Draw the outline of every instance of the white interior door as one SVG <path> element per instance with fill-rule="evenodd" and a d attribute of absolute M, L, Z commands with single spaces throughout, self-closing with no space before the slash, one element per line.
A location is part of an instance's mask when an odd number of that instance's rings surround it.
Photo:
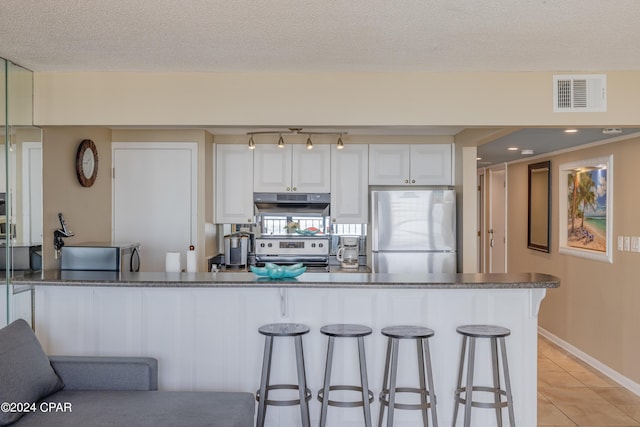
<path fill-rule="evenodd" d="M 181 252 L 183 269 L 186 262 L 186 252 L 191 243 L 197 246 L 196 235 L 197 209 L 197 143 L 113 143 L 113 239 L 117 242 L 141 242 L 141 271 L 165 271 L 165 252 L 174 251 Z"/>
<path fill-rule="evenodd" d="M 487 238 L 489 242 L 490 269 L 489 273 L 499 273 L 506 272 L 507 251 L 506 244 L 506 169 L 493 169 L 489 171 L 490 181 L 490 217 L 489 228 L 487 231 Z"/>

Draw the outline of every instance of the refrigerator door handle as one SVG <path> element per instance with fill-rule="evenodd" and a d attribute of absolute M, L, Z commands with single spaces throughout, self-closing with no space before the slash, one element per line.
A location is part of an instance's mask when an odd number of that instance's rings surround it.
<path fill-rule="evenodd" d="M 378 213 L 378 191 L 371 191 L 371 210 L 372 222 L 371 220 L 372 228 L 372 251 L 378 251 L 378 227 L 377 223 Z"/>

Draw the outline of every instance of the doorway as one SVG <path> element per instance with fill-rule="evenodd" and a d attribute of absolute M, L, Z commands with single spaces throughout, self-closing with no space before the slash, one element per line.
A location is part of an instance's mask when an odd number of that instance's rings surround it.
<path fill-rule="evenodd" d="M 489 223 L 487 232 L 489 261 L 489 273 L 503 273 L 507 272 L 507 249 L 506 236 L 507 232 L 506 215 L 507 190 L 506 165 L 499 168 L 489 169 Z"/>

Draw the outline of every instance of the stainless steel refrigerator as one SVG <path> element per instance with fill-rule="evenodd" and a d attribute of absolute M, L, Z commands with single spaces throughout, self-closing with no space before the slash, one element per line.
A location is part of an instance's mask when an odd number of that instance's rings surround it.
<path fill-rule="evenodd" d="M 456 240 L 456 220 L 455 191 L 448 189 L 375 191 L 371 191 L 372 247 L 372 267 L 374 273 L 455 273 L 457 269 Z"/>

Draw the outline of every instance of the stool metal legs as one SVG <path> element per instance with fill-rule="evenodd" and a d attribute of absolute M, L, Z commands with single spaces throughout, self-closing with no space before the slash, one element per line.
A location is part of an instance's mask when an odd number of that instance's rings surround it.
<path fill-rule="evenodd" d="M 372 427 L 371 417 L 369 389 L 367 376 L 365 354 L 364 341 L 363 337 L 358 337 L 358 348 L 359 360 L 361 383 L 362 393 L 363 409 L 363 413 L 366 427 Z"/>
<path fill-rule="evenodd" d="M 273 337 L 269 336 L 266 336 L 265 341 L 261 379 L 259 392 L 261 397 L 259 400 L 256 427 L 263 427 L 266 413 L 266 405 L 268 396 L 267 391 L 267 385 L 269 384 L 273 344 Z"/>
<path fill-rule="evenodd" d="M 361 387 L 340 385 L 334 386 L 330 385 L 331 374 L 333 359 L 334 344 L 335 336 L 329 336 L 325 369 L 324 383 L 322 391 L 318 398 L 321 402 L 321 409 L 319 426 L 324 427 L 326 423 L 327 412 L 328 406 L 350 407 L 363 406 L 363 413 L 366 427 L 372 427 L 370 407 L 370 403 L 374 396 L 369 392 L 366 368 L 366 364 L 364 344 L 364 337 L 357 337 L 358 343 L 358 347 Z M 331 390 L 350 390 L 362 392 L 362 402 L 338 402 L 329 400 L 329 394 Z"/>
<path fill-rule="evenodd" d="M 275 385 L 270 385 L 270 379 L 273 345 L 273 336 L 266 336 L 262 368 L 260 388 L 257 397 L 259 403 L 256 423 L 256 427 L 264 427 L 267 405 L 288 406 L 299 404 L 300 408 L 302 424 L 303 427 L 310 427 L 310 423 L 308 403 L 311 397 L 310 391 L 307 387 L 302 340 L 302 336 L 293 336 L 295 344 L 296 360 L 298 382 L 297 386 L 285 384 Z M 279 389 L 298 389 L 299 400 L 278 401 L 268 400 L 269 391 Z"/>
<path fill-rule="evenodd" d="M 387 352 L 382 391 L 380 394 L 380 410 L 378 422 L 378 427 L 382 427 L 385 406 L 388 407 L 387 416 L 387 427 L 393 427 L 394 413 L 394 409 L 420 409 L 422 414 L 423 422 L 424 427 L 428 427 L 428 417 L 429 407 L 431 410 L 431 415 L 434 427 L 438 426 L 436 410 L 436 399 L 434 391 L 433 374 L 431 364 L 431 358 L 428 340 L 420 338 L 416 340 L 418 356 L 420 389 L 409 387 L 396 387 L 397 378 L 399 339 L 388 337 Z M 401 392 L 420 393 L 421 404 L 406 404 L 396 403 L 396 392 Z M 425 365 L 426 367 L 426 380 L 425 377 Z M 388 400 L 384 399 L 388 394 Z M 429 388 L 426 388 L 427 383 Z"/>
<path fill-rule="evenodd" d="M 295 336 L 295 342 L 296 358 L 298 382 L 298 386 L 300 401 L 300 408 L 302 423 L 304 427 L 310 427 L 310 421 L 307 394 L 307 383 L 305 370 L 303 349 L 301 336 Z"/>
<path fill-rule="evenodd" d="M 463 335 L 463 338 L 455 397 L 454 413 L 452 426 L 455 427 L 458 413 L 458 407 L 461 402 L 465 405 L 464 424 L 465 427 L 471 426 L 471 407 L 490 408 L 494 408 L 498 427 L 503 427 L 501 408 L 508 407 L 509 423 L 511 427 L 515 427 L 515 420 L 508 366 L 505 339 L 504 337 L 490 337 L 490 343 L 492 359 L 491 364 L 493 376 L 493 387 L 477 386 L 473 385 L 475 354 L 475 345 L 476 338 Z M 490 403 L 474 402 L 472 396 L 474 391 L 489 392 L 494 394 L 494 403 Z M 500 380 L 498 350 L 498 340 L 500 340 L 501 359 L 503 367 L 503 373 L 505 385 L 505 390 L 501 390 L 500 385 Z M 462 378 L 466 352 L 467 356 L 467 367 L 466 386 L 462 388 Z M 467 353 L 466 348 L 469 339 L 469 349 Z M 502 396 L 505 396 L 506 400 L 502 402 Z M 460 395 L 464 392 L 464 400 Z"/>

